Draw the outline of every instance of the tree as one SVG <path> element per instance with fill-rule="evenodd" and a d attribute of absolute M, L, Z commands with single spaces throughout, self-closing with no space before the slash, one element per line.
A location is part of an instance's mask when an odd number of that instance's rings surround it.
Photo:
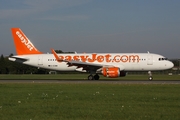
<path fill-rule="evenodd" d="M 1 55 L 0 60 L 0 74 L 5 74 L 5 70 L 4 57 L 5 56 Z"/>
<path fill-rule="evenodd" d="M 55 50 L 56 53 L 63 53 L 63 51 L 61 50 Z"/>
<path fill-rule="evenodd" d="M 61 50 L 55 50 L 56 53 L 75 53 L 73 52 L 64 52 Z"/>

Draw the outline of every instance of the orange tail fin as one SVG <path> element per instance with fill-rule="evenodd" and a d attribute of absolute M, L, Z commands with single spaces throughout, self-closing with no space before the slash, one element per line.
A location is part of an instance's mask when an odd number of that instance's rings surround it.
<path fill-rule="evenodd" d="M 41 52 L 37 49 L 35 47 L 31 42 L 21 30 L 20 28 L 11 28 L 12 32 L 12 35 L 14 40 L 16 51 L 18 55 L 33 54 L 42 54 L 42 52 Z"/>

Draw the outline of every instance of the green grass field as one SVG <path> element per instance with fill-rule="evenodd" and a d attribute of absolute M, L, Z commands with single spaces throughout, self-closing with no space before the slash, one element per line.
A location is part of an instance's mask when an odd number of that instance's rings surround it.
<path fill-rule="evenodd" d="M 59 119 L 64 120 L 68 119 L 72 120 L 98 120 L 96 119 L 111 120 L 109 119 L 115 120 L 119 119 L 126 120 L 139 120 L 143 119 L 150 120 L 166 120 L 164 119 L 179 120 L 180 118 L 180 85 L 158 84 L 144 84 L 137 85 L 129 84 L 102 84 L 98 83 L 94 84 L 93 83 L 89 84 L 74 84 L 70 83 L 54 84 L 41 84 L 36 83 L 26 84 L 22 83 L 16 84 L 11 84 L 5 83 L 0 85 L 0 116 L 1 120 L 50 120 Z"/>
<path fill-rule="evenodd" d="M 154 119 L 159 120 L 169 119 L 176 120 L 180 119 L 180 84 L 117 84 L 95 83 L 73 83 L 67 82 L 69 83 L 57 83 L 59 84 L 51 83 L 0 83 L 0 116 L 1 120 L 26 120 L 41 120 L 39 119 L 48 120 L 52 120 L 57 119 L 66 120 L 95 120 L 99 119 L 106 120 L 115 120 L 119 119 L 126 120 L 139 120 L 143 119 L 150 120 Z M 55 75 L 0 75 L 0 79 L 4 80 L 7 79 L 16 79 L 20 80 L 27 79 L 57 79 L 62 80 L 66 79 L 77 80 L 87 80 L 87 74 L 59 74 Z M 148 75 L 129 75 L 122 78 L 118 78 L 114 79 L 101 77 L 101 79 L 110 80 L 147 80 Z M 180 80 L 180 75 L 154 75 L 154 80 Z"/>

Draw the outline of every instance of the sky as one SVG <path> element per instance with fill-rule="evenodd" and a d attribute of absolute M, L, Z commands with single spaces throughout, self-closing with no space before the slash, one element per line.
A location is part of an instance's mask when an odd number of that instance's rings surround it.
<path fill-rule="evenodd" d="M 61 50 L 67 52 L 75 51 L 79 53 L 137 53 L 145 53 L 148 51 L 151 53 L 157 53 L 169 58 L 180 58 L 180 6 L 180 0 L 0 0 L 0 54 L 6 55 L 10 55 L 11 53 L 16 54 L 12 37 L 11 30 L 12 27 L 19 27 L 39 50 L 45 53 L 50 53 L 50 49 Z"/>

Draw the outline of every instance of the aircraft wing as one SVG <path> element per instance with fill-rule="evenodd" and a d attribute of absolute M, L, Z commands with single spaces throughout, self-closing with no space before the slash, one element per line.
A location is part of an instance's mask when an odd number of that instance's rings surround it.
<path fill-rule="evenodd" d="M 99 64 L 90 63 L 79 61 L 68 61 L 67 63 L 69 67 L 72 66 L 77 66 L 77 68 L 83 68 L 83 70 L 89 71 L 89 70 L 93 71 L 97 71 L 96 70 L 103 67 L 103 65 Z"/>
<path fill-rule="evenodd" d="M 89 70 L 93 71 L 97 71 L 99 69 L 103 67 L 113 67 L 111 66 L 104 66 L 103 64 L 89 63 L 80 61 L 76 61 L 72 60 L 73 61 L 62 60 L 58 57 L 57 53 L 52 49 L 51 50 L 54 56 L 58 62 L 66 62 L 69 67 L 72 66 L 77 66 L 77 68 L 83 68 L 83 70 L 89 71 Z"/>

